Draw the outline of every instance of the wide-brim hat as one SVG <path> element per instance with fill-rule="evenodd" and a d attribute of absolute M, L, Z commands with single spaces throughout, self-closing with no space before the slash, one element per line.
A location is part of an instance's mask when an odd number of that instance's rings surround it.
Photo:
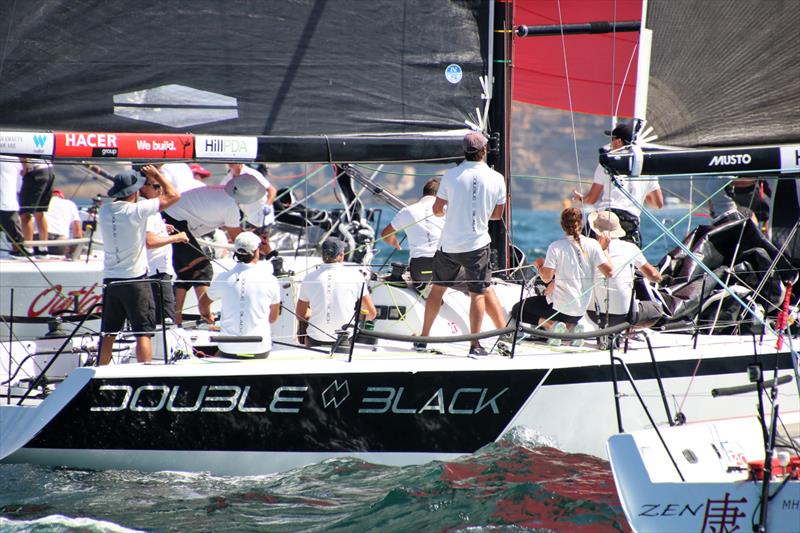
<path fill-rule="evenodd" d="M 260 200 L 266 194 L 267 190 L 263 183 L 254 176 L 247 174 L 243 174 L 233 178 L 225 184 L 225 191 L 230 196 L 239 204 L 248 204 Z"/>
<path fill-rule="evenodd" d="M 146 183 L 146 178 L 134 170 L 128 170 L 114 176 L 112 180 L 112 187 L 108 190 L 107 195 L 114 198 L 125 198 L 138 191 Z"/>
<path fill-rule="evenodd" d="M 588 219 L 589 225 L 594 232 L 599 235 L 604 234 L 611 238 L 620 238 L 625 236 L 626 232 L 621 226 L 618 216 L 614 213 L 610 211 L 596 211 L 589 214 Z"/>

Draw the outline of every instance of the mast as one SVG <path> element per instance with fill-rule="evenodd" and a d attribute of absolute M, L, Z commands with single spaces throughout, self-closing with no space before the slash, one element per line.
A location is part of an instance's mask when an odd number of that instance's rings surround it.
<path fill-rule="evenodd" d="M 491 146 L 486 162 L 504 176 L 506 184 L 506 207 L 502 220 L 489 222 L 489 232 L 492 239 L 492 248 L 497 254 L 497 268 L 503 271 L 517 265 L 509 265 L 509 259 L 515 256 L 509 253 L 510 243 L 508 232 L 511 221 L 510 207 L 511 145 L 511 86 L 513 7 L 513 0 L 497 0 L 494 4 L 493 34 L 489 38 L 493 40 L 493 54 L 488 55 L 491 62 L 490 69 L 493 78 L 491 88 L 493 98 L 488 117 L 490 126 Z"/>

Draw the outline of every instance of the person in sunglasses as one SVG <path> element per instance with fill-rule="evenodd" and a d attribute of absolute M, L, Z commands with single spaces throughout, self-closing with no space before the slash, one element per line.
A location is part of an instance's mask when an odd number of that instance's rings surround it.
<path fill-rule="evenodd" d="M 165 317 L 170 319 L 172 323 L 176 323 L 176 309 L 173 282 L 175 278 L 175 273 L 172 262 L 172 245 L 178 243 L 185 243 L 189 241 L 188 235 L 184 232 L 176 231 L 174 227 L 165 223 L 160 212 L 148 217 L 146 221 L 146 247 L 148 267 L 148 278 L 157 282 L 151 283 L 156 311 L 155 319 L 157 323 L 161 322 L 162 307 L 159 303 L 163 301 L 163 312 Z M 162 194 L 162 185 L 154 179 L 149 176 L 140 190 L 140 196 L 146 199 L 159 198 Z"/>

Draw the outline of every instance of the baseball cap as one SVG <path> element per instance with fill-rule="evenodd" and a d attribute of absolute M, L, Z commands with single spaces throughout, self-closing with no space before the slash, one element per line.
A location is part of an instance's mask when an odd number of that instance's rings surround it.
<path fill-rule="evenodd" d="M 238 253 L 252 254 L 258 249 L 261 244 L 261 239 L 252 232 L 246 231 L 238 234 L 234 241 L 234 251 Z"/>
<path fill-rule="evenodd" d="M 321 247 L 323 257 L 331 258 L 333 257 L 337 257 L 345 251 L 345 246 L 344 242 L 337 238 L 333 237 L 330 237 L 324 240 Z"/>
<path fill-rule="evenodd" d="M 630 124 L 619 124 L 612 130 L 606 130 L 604 133 L 609 136 L 620 139 L 627 143 L 631 142 L 633 137 L 633 133 L 632 128 Z"/>
<path fill-rule="evenodd" d="M 248 204 L 256 201 L 262 198 L 266 193 L 266 187 L 254 176 L 247 174 L 243 174 L 233 178 L 225 184 L 225 191 L 230 196 L 239 204 Z"/>
<path fill-rule="evenodd" d="M 465 135 L 463 139 L 463 148 L 465 152 L 476 152 L 487 146 L 488 140 L 482 133 L 478 132 L 470 132 Z"/>
<path fill-rule="evenodd" d="M 205 169 L 205 168 L 198 164 L 189 164 L 191 170 L 192 170 L 193 174 L 198 174 L 203 177 L 207 177 L 211 176 L 211 172 Z"/>
<path fill-rule="evenodd" d="M 52 192 L 52 196 L 56 196 L 63 199 L 64 198 L 65 198 L 63 191 L 59 189 L 53 189 Z"/>
<path fill-rule="evenodd" d="M 116 198 L 124 198 L 138 191 L 144 184 L 146 179 L 137 172 L 133 170 L 127 170 L 114 176 L 112 180 L 112 187 L 108 190 L 107 195 Z"/>

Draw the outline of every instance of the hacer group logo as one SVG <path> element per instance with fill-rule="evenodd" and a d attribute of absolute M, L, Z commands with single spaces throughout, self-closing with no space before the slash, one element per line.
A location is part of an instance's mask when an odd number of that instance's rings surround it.
<path fill-rule="evenodd" d="M 0 132 L 0 153 L 28 156 L 52 156 L 54 149 L 54 136 L 52 133 L 40 132 Z"/>
<path fill-rule="evenodd" d="M 174 159 L 179 158 L 188 159 L 192 157 L 194 142 L 193 135 L 167 134 L 98 133 L 94 132 L 56 132 L 55 153 L 57 157 L 100 157 L 142 159 Z"/>

